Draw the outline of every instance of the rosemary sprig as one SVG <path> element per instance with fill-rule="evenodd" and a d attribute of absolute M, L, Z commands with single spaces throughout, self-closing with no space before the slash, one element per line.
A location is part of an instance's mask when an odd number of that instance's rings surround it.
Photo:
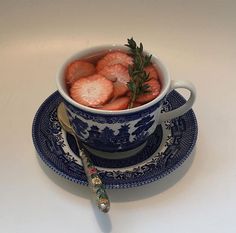
<path fill-rule="evenodd" d="M 130 51 L 133 58 L 133 65 L 129 65 L 128 69 L 131 79 L 127 84 L 128 87 L 131 93 L 131 98 L 129 106 L 129 108 L 132 108 L 135 101 L 140 95 L 144 94 L 149 92 L 149 85 L 146 83 L 149 79 L 149 74 L 146 73 L 144 69 L 147 66 L 151 64 L 151 59 L 152 55 L 144 55 L 143 52 L 143 46 L 141 42 L 139 46 L 139 48 L 133 38 L 129 39 L 128 40 L 128 44 L 124 45 L 130 48 Z"/>

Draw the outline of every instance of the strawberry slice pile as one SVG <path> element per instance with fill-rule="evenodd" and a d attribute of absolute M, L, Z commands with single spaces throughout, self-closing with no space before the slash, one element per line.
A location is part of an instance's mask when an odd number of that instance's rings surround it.
<path fill-rule="evenodd" d="M 116 51 L 114 52 L 110 52 L 98 60 L 96 64 L 87 61 L 79 60 L 74 61 L 67 66 L 65 73 L 65 79 L 71 98 L 80 104 L 90 107 L 105 110 L 122 110 L 128 108 L 130 100 L 130 95 L 127 83 L 131 80 L 128 70 L 128 66 L 133 64 L 133 58 L 124 52 Z M 154 66 L 151 65 L 145 68 L 145 72 L 149 74 L 149 80 L 147 83 L 150 87 L 149 92 L 142 95 L 137 98 L 134 107 L 139 106 L 152 100 L 159 95 L 161 88 L 157 71 Z"/>

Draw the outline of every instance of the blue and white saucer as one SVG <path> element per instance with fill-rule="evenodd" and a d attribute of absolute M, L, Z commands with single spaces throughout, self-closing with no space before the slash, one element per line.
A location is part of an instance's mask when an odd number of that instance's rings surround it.
<path fill-rule="evenodd" d="M 198 129 L 196 118 L 193 111 L 191 110 L 182 116 L 169 121 L 165 122 L 158 126 L 154 134 L 150 136 L 144 148 L 139 153 L 128 158 L 113 159 L 103 158 L 90 154 L 91 159 L 97 167 L 100 175 L 106 188 L 128 188 L 143 185 L 157 180 L 172 172 L 182 164 L 188 157 L 191 153 L 196 142 Z M 58 92 L 55 92 L 44 101 L 38 110 L 33 121 L 32 131 L 33 141 L 38 154 L 45 163 L 58 174 L 70 180 L 80 184 L 87 185 L 87 180 L 80 160 L 77 154 L 76 146 L 73 138 L 62 129 L 58 121 L 56 111 L 59 104 L 63 99 Z M 169 111 L 183 104 L 185 100 L 178 92 L 172 91 L 168 96 L 163 106 L 163 111 Z"/>

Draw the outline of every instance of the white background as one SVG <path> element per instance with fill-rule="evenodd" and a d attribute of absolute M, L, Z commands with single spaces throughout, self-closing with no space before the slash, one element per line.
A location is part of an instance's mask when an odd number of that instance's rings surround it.
<path fill-rule="evenodd" d="M 189 1 L 185 0 L 161 1 L 153 0 L 137 1 L 121 0 L 117 1 L 65 0 L 35 1 L 1 0 L 0 5 L 0 101 L 1 113 L 0 130 L 0 232 L 8 233 L 55 232 L 118 233 L 159 232 L 163 233 L 176 232 L 188 233 L 197 232 L 231 233 L 236 232 L 235 210 L 236 206 L 236 144 L 235 140 L 236 98 L 236 0 Z M 109 43 L 124 43 L 132 36 L 143 43 L 145 48 L 161 58 L 168 68 L 173 79 L 186 79 L 192 81 L 197 89 L 197 100 L 193 108 L 198 120 L 199 130 L 197 145 L 190 159 L 185 162 L 183 166 L 170 175 L 159 181 L 139 188 L 123 190 L 108 190 L 112 203 L 112 208 L 108 215 L 102 214 L 93 206 L 88 188 L 70 182 L 56 175 L 40 161 L 33 145 L 31 135 L 32 121 L 39 106 L 56 89 L 55 76 L 59 67 L 66 58 L 75 52 L 91 46 Z"/>

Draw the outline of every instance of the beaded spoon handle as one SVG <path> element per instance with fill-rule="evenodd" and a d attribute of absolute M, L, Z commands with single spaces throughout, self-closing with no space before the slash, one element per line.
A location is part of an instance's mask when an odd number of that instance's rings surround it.
<path fill-rule="evenodd" d="M 86 175 L 88 180 L 89 185 L 92 190 L 95 194 L 96 198 L 96 202 L 98 207 L 102 212 L 106 213 L 109 211 L 110 207 L 110 203 L 109 198 L 105 190 L 100 177 L 96 168 L 93 164 L 89 157 L 86 153 L 83 147 L 80 146 L 79 140 L 75 133 L 73 128 L 69 121 L 67 113 L 65 107 L 63 103 L 60 103 L 60 104 L 57 109 L 57 115 L 60 123 L 63 129 L 67 132 L 74 136 L 77 146 L 79 150 L 79 155 L 81 159 L 84 169 Z"/>

